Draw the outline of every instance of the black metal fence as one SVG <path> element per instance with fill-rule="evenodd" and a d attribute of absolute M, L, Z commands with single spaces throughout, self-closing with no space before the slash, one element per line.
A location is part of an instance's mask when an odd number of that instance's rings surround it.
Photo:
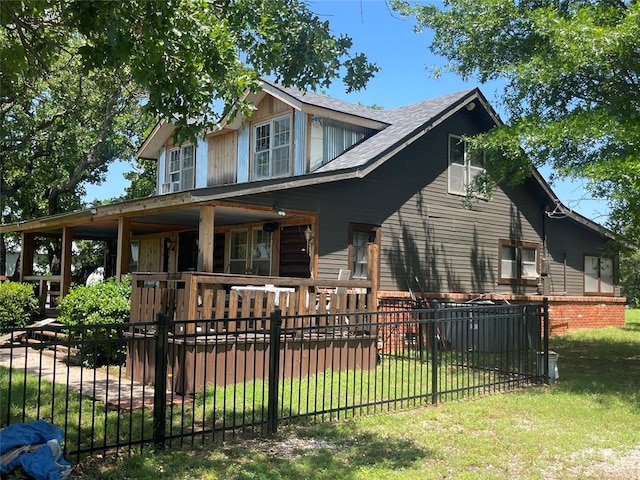
<path fill-rule="evenodd" d="M 152 445 L 159 447 L 192 444 L 245 431 L 273 433 L 281 422 L 306 421 L 330 421 L 350 416 L 376 413 L 509 390 L 542 382 L 548 378 L 548 311 L 546 303 L 521 305 L 434 304 L 430 306 L 389 304 L 374 312 L 352 312 L 329 316 L 283 317 L 277 309 L 269 318 L 252 318 L 206 322 L 186 320 L 172 321 L 161 315 L 153 322 L 95 327 L 38 326 L 15 331 L 0 331 L 4 342 L 0 347 L 0 426 L 42 418 L 63 429 L 65 456 L 70 460 L 94 452 L 116 450 L 127 455 Z M 244 322 L 243 328 L 229 328 L 229 322 Z"/>

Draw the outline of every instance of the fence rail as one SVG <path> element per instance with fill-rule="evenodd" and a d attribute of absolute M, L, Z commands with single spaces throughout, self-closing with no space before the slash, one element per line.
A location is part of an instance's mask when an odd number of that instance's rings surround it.
<path fill-rule="evenodd" d="M 115 449 L 127 455 L 153 445 L 158 447 L 188 444 L 247 431 L 274 433 L 280 423 L 306 418 L 315 421 L 330 421 L 350 416 L 376 413 L 513 389 L 544 382 L 548 377 L 548 314 L 546 304 L 502 305 L 434 304 L 427 309 L 417 305 L 389 305 L 376 312 L 318 313 L 290 318 L 277 309 L 268 317 L 210 320 L 228 323 L 206 332 L 197 332 L 193 324 L 202 320 L 173 321 L 161 314 L 153 321 L 95 327 L 42 326 L 0 331 L 6 342 L 0 346 L 0 427 L 43 418 L 65 431 L 64 446 L 67 459 Z M 243 322 L 243 328 L 229 328 L 228 322 Z"/>

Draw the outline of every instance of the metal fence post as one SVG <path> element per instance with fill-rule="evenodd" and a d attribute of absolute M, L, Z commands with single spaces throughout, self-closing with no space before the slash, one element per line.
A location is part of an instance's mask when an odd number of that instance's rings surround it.
<path fill-rule="evenodd" d="M 278 424 L 279 378 L 280 349 L 281 343 L 280 338 L 282 317 L 280 309 L 276 309 L 270 316 L 269 347 L 268 394 L 267 419 L 267 424 L 268 434 L 272 435 L 276 433 Z"/>
<path fill-rule="evenodd" d="M 436 405 L 438 400 L 438 370 L 439 366 L 438 349 L 438 331 L 439 329 L 438 324 L 440 316 L 440 308 L 438 300 L 433 300 L 432 303 L 434 321 L 431 329 L 430 346 L 431 344 L 432 364 L 431 378 L 432 390 L 432 404 Z"/>
<path fill-rule="evenodd" d="M 154 391 L 153 426 L 153 441 L 156 448 L 163 449 L 165 445 L 166 429 L 166 398 L 167 364 L 169 316 L 163 313 L 158 313 L 156 317 L 155 354 Z"/>
<path fill-rule="evenodd" d="M 549 333 L 550 329 L 549 320 L 549 304 L 548 297 L 543 297 L 543 328 L 544 362 L 544 383 L 549 384 Z"/>

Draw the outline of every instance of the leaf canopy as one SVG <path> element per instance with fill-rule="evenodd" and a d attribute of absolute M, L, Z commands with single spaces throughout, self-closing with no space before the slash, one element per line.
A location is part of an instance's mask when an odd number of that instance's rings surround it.
<path fill-rule="evenodd" d="M 640 245 L 640 4 L 634 0 L 445 0 L 442 7 L 394 1 L 392 6 L 403 15 L 416 15 L 418 30 L 427 28 L 436 32 L 430 49 L 448 60 L 448 68 L 465 79 L 476 78 L 481 82 L 501 78 L 506 82 L 502 98 L 508 117 L 504 125 L 474 140 L 475 146 L 491 152 L 487 166 L 489 174 L 497 181 L 521 182 L 536 166 L 551 165 L 557 177 L 587 178 L 590 191 L 598 197 L 608 199 L 611 213 L 608 226 Z"/>

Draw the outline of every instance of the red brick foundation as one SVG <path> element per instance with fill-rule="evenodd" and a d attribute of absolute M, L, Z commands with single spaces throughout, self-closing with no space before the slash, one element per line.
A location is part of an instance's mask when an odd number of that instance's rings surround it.
<path fill-rule="evenodd" d="M 580 329 L 613 327 L 624 327 L 625 323 L 624 298 L 616 297 L 556 297 L 549 297 L 549 312 L 551 333 L 558 334 Z"/>
<path fill-rule="evenodd" d="M 548 296 L 549 306 L 550 330 L 551 334 L 561 334 L 576 330 L 583 329 L 611 327 L 624 327 L 625 323 L 625 297 L 558 296 Z M 544 297 L 539 295 L 491 294 L 485 294 L 480 297 L 473 294 L 441 293 L 443 294 L 430 293 L 424 295 L 427 300 L 453 301 L 462 302 L 477 299 L 498 301 L 507 301 L 511 303 L 541 302 Z M 381 292 L 377 294 L 379 301 L 394 299 L 409 299 L 411 295 L 407 292 Z"/>

